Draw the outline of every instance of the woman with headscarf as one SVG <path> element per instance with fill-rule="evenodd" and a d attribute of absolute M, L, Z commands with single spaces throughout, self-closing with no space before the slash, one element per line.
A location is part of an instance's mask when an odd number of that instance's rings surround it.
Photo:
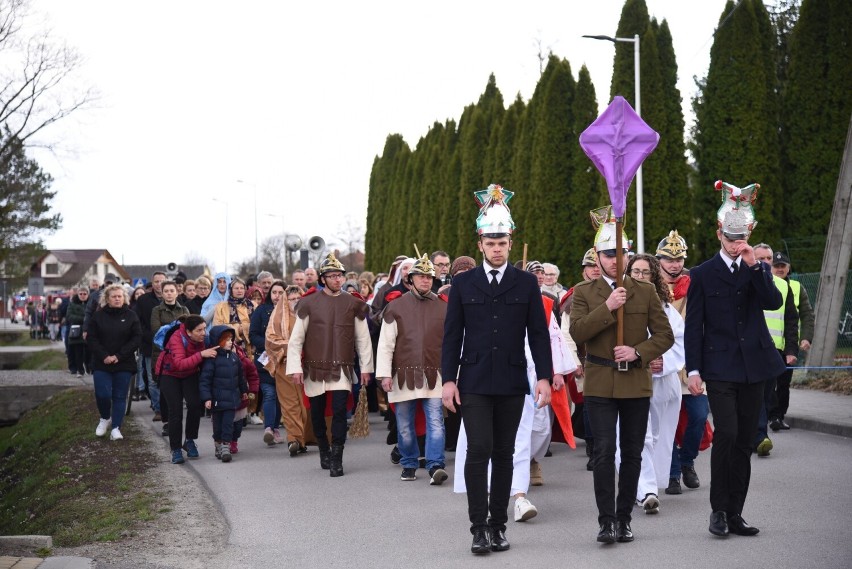
<path fill-rule="evenodd" d="M 215 307 L 212 319 L 214 325 L 230 325 L 236 332 L 235 343 L 244 349 L 249 358 L 253 357 L 253 349 L 250 343 L 250 320 L 255 308 L 251 300 L 246 296 L 247 288 L 244 281 L 235 277 L 230 283 L 227 293 L 227 299 L 218 303 Z"/>
<path fill-rule="evenodd" d="M 289 339 L 296 321 L 294 308 L 301 295 L 301 290 L 298 286 L 292 285 L 285 289 L 285 297 L 279 300 L 271 313 L 265 333 L 265 350 L 267 358 L 265 369 L 274 379 L 276 392 L 287 436 L 289 453 L 292 458 L 307 451 L 306 443 L 309 438 L 313 440 L 312 430 L 304 400 L 303 386 L 295 384 L 290 376 L 285 373 Z"/>
<path fill-rule="evenodd" d="M 208 326 L 212 325 L 214 312 L 217 306 L 221 303 L 228 300 L 231 281 L 231 276 L 224 272 L 218 272 L 214 277 L 213 289 L 202 305 L 201 314 Z"/>

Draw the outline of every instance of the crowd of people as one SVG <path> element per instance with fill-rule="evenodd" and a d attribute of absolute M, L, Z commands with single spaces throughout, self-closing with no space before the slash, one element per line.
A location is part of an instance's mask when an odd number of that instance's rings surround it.
<path fill-rule="evenodd" d="M 455 452 L 453 489 L 467 494 L 474 554 L 510 549 L 505 527 L 511 510 L 515 522 L 524 522 L 538 515 L 528 490 L 545 483 L 541 463 L 553 443 L 584 439 L 598 507 L 598 543 L 631 542 L 633 508 L 652 515 L 661 512 L 661 492 L 674 496 L 702 485 L 693 464 L 712 440 L 710 533 L 752 535 L 760 531 L 742 519 L 753 451 L 765 458 L 774 447 L 768 432 L 786 430 L 791 367 L 813 337 L 813 313 L 805 289 L 789 277 L 790 259 L 765 244 L 748 246 L 751 226 L 739 216 L 718 216 L 720 253 L 690 271 L 685 268 L 688 244 L 674 229 L 659 242 L 654 255 L 630 253 L 615 221 L 606 214 L 598 219 L 594 244 L 579 262 L 584 280 L 569 289 L 560 284 L 557 265 L 526 259 L 510 263 L 513 224 L 507 204 L 511 194 L 494 185 L 481 195 L 477 247 L 484 261 L 465 256 L 453 259 L 445 251 L 397 257 L 386 273 L 351 273 L 331 254 L 318 266 L 292 272 L 287 283 L 264 271 L 247 280 L 225 273 L 185 280 L 154 272 L 148 287 L 129 288 L 112 275 L 71 292 L 70 301 L 56 308 L 72 375 L 93 374 L 99 421 L 94 434 L 120 440 L 125 397 L 148 401 L 168 440 L 173 464 L 200 457 L 199 422 L 208 414 L 213 425 L 213 456 L 224 463 L 232 461 L 245 425 L 259 425 L 265 445 L 286 444 L 290 458 L 307 455 L 310 445 L 318 448 L 319 466 L 333 477 L 344 476 L 343 451 L 359 400 L 388 420 L 390 456 L 404 482 L 416 481 L 418 468 L 427 471 L 430 485 L 440 486 L 450 477 L 446 456 Z M 566 417 L 556 411 L 571 406 Z"/>

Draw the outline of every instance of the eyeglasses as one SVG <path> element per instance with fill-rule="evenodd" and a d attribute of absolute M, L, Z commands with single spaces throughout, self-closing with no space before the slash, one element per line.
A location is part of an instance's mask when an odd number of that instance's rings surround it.
<path fill-rule="evenodd" d="M 631 275 L 638 277 L 648 277 L 652 275 L 652 271 L 650 270 L 634 269 L 631 270 Z"/>
<path fill-rule="evenodd" d="M 450 265 L 450 263 L 434 263 L 434 266 L 439 267 L 449 267 Z"/>

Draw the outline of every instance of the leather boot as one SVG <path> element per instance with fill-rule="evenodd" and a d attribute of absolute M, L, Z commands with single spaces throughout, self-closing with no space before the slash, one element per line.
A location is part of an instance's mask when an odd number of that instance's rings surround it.
<path fill-rule="evenodd" d="M 342 463 L 342 456 L 344 445 L 332 445 L 331 449 L 330 466 L 330 477 L 339 477 L 344 475 Z"/>
<path fill-rule="evenodd" d="M 331 465 L 331 451 L 328 447 L 324 449 L 320 448 L 320 453 L 319 451 L 321 468 L 325 470 L 329 470 Z"/>

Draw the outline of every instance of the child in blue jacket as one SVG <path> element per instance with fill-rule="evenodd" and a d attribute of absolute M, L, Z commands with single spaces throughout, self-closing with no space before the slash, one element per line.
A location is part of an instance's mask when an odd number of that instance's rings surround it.
<path fill-rule="evenodd" d="M 233 428 L 235 411 L 243 400 L 248 400 L 248 387 L 239 357 L 233 352 L 235 332 L 230 326 L 221 325 L 212 327 L 209 335 L 211 347 L 217 347 L 217 354 L 215 358 L 205 359 L 201 371 L 199 389 L 201 398 L 206 408 L 212 410 L 213 435 L 215 446 L 215 456 L 225 462 L 230 462 L 232 458 L 230 447 L 234 434 Z"/>

